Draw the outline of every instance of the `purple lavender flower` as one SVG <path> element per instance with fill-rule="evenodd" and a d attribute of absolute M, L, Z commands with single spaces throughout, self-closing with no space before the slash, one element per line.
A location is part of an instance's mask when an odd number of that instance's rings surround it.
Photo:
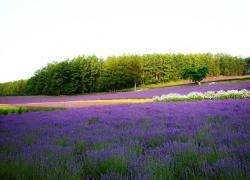
<path fill-rule="evenodd" d="M 171 102 L 136 104 L 130 104 L 61 110 L 46 112 L 31 112 L 22 114 L 0 115 L 0 166 L 9 170 L 8 177 L 21 178 L 20 174 L 25 174 L 25 177 L 39 177 L 43 179 L 53 178 L 106 179 L 118 178 L 125 179 L 160 179 L 177 178 L 189 179 L 196 178 L 219 179 L 231 177 L 245 179 L 249 179 L 250 129 L 250 99 L 237 99 L 233 100 L 202 101 L 196 102 Z M 16 171 L 10 168 L 15 167 L 21 171 Z"/>

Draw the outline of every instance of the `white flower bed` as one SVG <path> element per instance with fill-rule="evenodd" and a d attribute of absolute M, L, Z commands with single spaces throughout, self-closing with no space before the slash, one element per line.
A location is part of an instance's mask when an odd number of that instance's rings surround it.
<path fill-rule="evenodd" d="M 237 99 L 246 98 L 250 98 L 250 91 L 246 90 L 247 89 L 244 89 L 240 90 L 231 90 L 225 91 L 221 90 L 217 92 L 212 91 L 208 91 L 203 93 L 199 92 L 192 92 L 186 95 L 182 95 L 177 93 L 171 93 L 166 95 L 156 96 L 153 97 L 154 101 L 185 101 L 202 100 L 206 100 L 225 99 Z"/>

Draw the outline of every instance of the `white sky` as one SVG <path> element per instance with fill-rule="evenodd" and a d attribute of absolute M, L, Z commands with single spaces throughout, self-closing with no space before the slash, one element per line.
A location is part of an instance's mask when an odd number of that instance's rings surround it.
<path fill-rule="evenodd" d="M 43 67 L 49 62 L 58 61 L 84 54 L 88 55 L 95 54 L 100 57 L 105 57 L 110 55 L 129 54 L 160 53 L 200 53 L 207 52 L 218 53 L 218 52 L 245 57 L 250 56 L 250 0 L 0 0 L 0 82 L 29 78 L 38 69 Z"/>

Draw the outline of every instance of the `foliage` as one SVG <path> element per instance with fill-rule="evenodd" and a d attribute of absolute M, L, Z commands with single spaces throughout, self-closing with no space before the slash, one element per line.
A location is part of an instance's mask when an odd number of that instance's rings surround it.
<path fill-rule="evenodd" d="M 104 91 L 121 89 L 126 88 L 133 87 L 133 85 L 137 83 L 138 84 L 140 83 L 141 69 L 140 65 L 139 56 L 124 56 L 116 57 L 112 56 L 114 57 L 108 57 L 103 66 L 103 67 L 99 82 L 100 86 L 100 90 Z"/>
<path fill-rule="evenodd" d="M 146 85 L 150 84 L 163 83 L 180 80 L 183 76 L 183 69 L 188 69 L 192 68 L 197 69 L 206 66 L 208 71 L 208 76 L 231 75 L 239 75 L 246 74 L 248 66 L 247 65 L 248 61 L 241 58 L 232 56 L 225 54 L 214 54 L 206 53 L 204 54 L 156 54 L 134 55 L 129 55 L 113 56 L 109 57 L 105 60 L 94 55 L 90 56 L 79 56 L 71 60 L 67 60 L 59 62 L 50 63 L 45 67 L 37 71 L 34 76 L 27 80 L 23 80 L 5 83 L 0 84 L 0 95 L 69 95 L 94 92 L 107 91 L 116 91 L 122 89 L 135 87 L 138 85 Z M 199 80 L 201 77 L 197 75 L 195 81 Z M 205 72 L 205 69 L 200 70 Z"/>
<path fill-rule="evenodd" d="M 196 68 L 192 67 L 190 68 L 185 68 L 182 73 L 183 80 L 184 79 L 191 79 L 193 82 L 198 83 L 206 77 L 208 73 L 208 68 L 206 67 Z"/>
<path fill-rule="evenodd" d="M 246 70 L 245 74 L 250 74 L 250 57 L 246 58 L 245 59 L 246 66 Z"/>
<path fill-rule="evenodd" d="M 34 166 L 31 165 L 26 163 L 20 163 L 12 162 L 2 163 L 1 161 L 0 166 L 0 175 L 1 179 L 18 179 L 22 180 L 29 179 L 41 179 L 41 177 L 40 177 L 36 174 Z"/>
<path fill-rule="evenodd" d="M 67 136 L 63 136 L 61 137 L 57 140 L 56 144 L 60 146 L 65 147 L 69 145 L 69 140 Z"/>
<path fill-rule="evenodd" d="M 48 64 L 48 66 L 36 72 L 35 76 L 29 79 L 27 83 L 27 90 L 29 94 L 38 95 L 42 94 L 47 95 L 68 95 L 77 94 L 96 91 L 97 86 L 97 82 L 101 69 L 101 59 L 99 59 L 95 56 L 80 56 L 70 61 L 68 60 L 58 63 Z"/>
<path fill-rule="evenodd" d="M 25 91 L 27 84 L 27 80 L 20 80 L 16 81 L 3 83 L 0 83 L 0 96 L 3 95 L 24 95 L 26 94 Z"/>
<path fill-rule="evenodd" d="M 160 96 L 156 96 L 153 98 L 155 102 L 156 101 L 186 101 L 203 100 L 207 100 L 226 99 L 235 99 L 250 98 L 250 91 L 249 91 L 245 89 L 239 91 L 237 90 L 231 90 L 225 91 L 221 90 L 217 92 L 212 91 L 208 91 L 204 93 L 198 92 L 191 92 L 186 95 L 182 95 L 177 93 L 172 93 L 165 95 Z"/>
<path fill-rule="evenodd" d="M 5 106 L 0 106 L 0 115 L 15 114 L 15 113 L 17 114 L 21 114 L 25 112 L 36 111 L 50 111 L 55 110 L 62 109 L 64 108 L 48 107 L 37 107 L 21 106 L 13 106 L 3 105 Z"/>

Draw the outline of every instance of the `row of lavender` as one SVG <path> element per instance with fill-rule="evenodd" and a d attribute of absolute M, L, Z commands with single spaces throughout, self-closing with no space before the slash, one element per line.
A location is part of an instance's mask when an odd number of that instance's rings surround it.
<path fill-rule="evenodd" d="M 118 99 L 141 98 L 151 98 L 155 96 L 159 96 L 163 94 L 173 93 L 186 94 L 193 92 L 217 91 L 222 90 L 238 90 L 245 89 L 250 90 L 250 81 L 246 81 L 248 82 L 242 82 L 226 84 L 218 84 L 195 86 L 193 85 L 179 86 L 162 88 L 146 90 L 142 91 L 130 92 L 115 93 L 105 94 L 83 95 L 73 96 L 59 96 L 55 97 L 51 96 L 17 96 L 4 97 L 0 97 L 0 104 L 17 104 L 21 103 L 40 102 L 50 102 L 69 101 L 86 100 L 109 99 Z"/>
<path fill-rule="evenodd" d="M 170 102 L 122 105 L 116 106 L 109 106 L 94 108 L 61 110 L 50 112 L 34 112 L 18 115 L 12 115 L 0 116 L 0 131 L 1 135 L 0 144 L 0 176 L 7 178 L 18 178 L 67 179 L 86 179 L 90 178 L 105 179 L 181 179 L 194 178 L 223 179 L 227 178 L 236 179 L 245 179 L 250 178 L 250 99 L 240 99 L 236 100 L 228 100 L 188 102 Z"/>

